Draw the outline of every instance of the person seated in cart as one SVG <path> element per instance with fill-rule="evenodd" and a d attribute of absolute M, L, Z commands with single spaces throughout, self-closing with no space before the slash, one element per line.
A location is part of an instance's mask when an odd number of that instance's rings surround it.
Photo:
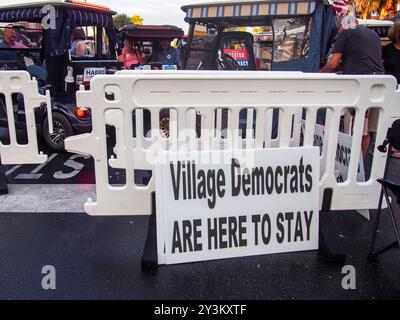
<path fill-rule="evenodd" d="M 72 40 L 70 52 L 73 57 L 82 57 L 87 56 L 89 55 L 89 51 L 87 46 L 85 42 L 86 38 L 85 31 L 81 28 L 75 28 L 72 34 Z"/>
<path fill-rule="evenodd" d="M 135 53 L 132 57 L 123 56 L 127 51 L 127 47 L 125 46 L 120 57 L 120 62 L 123 59 L 129 58 L 142 65 L 148 64 L 143 68 L 160 69 L 165 69 L 166 67 L 175 66 L 179 69 L 181 59 L 179 50 L 171 45 L 174 39 L 177 47 L 179 47 L 184 36 L 184 32 L 182 29 L 175 26 L 165 25 L 137 25 L 129 24 L 120 29 L 122 40 L 126 41 L 128 39 L 136 51 L 128 49 L 129 51 Z M 130 66 L 135 68 L 135 62 Z M 137 52 L 138 57 L 135 56 Z"/>
<path fill-rule="evenodd" d="M 158 63 L 162 66 L 176 66 L 178 69 L 180 65 L 180 55 L 178 49 L 175 48 L 171 46 L 172 39 L 165 39 L 155 43 L 155 45 L 153 53 L 149 60 L 150 63 Z"/>
<path fill-rule="evenodd" d="M 21 43 L 16 41 L 16 37 L 17 33 L 16 29 L 11 25 L 7 25 L 4 29 L 4 38 L 0 43 L 0 49 L 23 49 L 28 48 L 28 47 Z M 0 60 L 6 61 L 8 60 L 10 61 L 17 60 L 17 51 L 0 50 Z"/>
<path fill-rule="evenodd" d="M 140 49 L 135 47 L 132 39 L 126 39 L 125 41 L 125 45 L 122 51 L 122 53 L 119 57 L 119 61 L 123 63 L 124 65 L 124 69 L 128 70 L 137 67 L 146 63 L 144 54 L 143 53 Z"/>

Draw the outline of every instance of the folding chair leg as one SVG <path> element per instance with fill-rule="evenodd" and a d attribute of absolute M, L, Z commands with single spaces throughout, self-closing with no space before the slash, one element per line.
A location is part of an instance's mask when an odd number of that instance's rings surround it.
<path fill-rule="evenodd" d="M 383 201 L 384 195 L 383 189 L 382 188 L 377 215 L 375 221 L 373 234 L 372 238 L 368 255 L 368 260 L 372 261 L 375 257 L 375 252 L 374 254 L 376 242 L 379 229 L 379 225 L 382 212 Z"/>
<path fill-rule="evenodd" d="M 398 246 L 400 247 L 400 238 L 399 231 L 397 225 L 396 219 L 395 219 L 393 207 L 386 189 L 385 188 L 385 193 L 386 201 L 388 202 L 389 210 L 392 222 L 393 228 L 395 233 Z"/>
<path fill-rule="evenodd" d="M 392 249 L 396 248 L 400 248 L 400 235 L 394 214 L 393 207 L 391 202 L 387 191 L 385 187 L 383 187 L 380 202 L 379 208 L 374 231 L 373 238 L 371 245 L 369 254 L 368 259 L 371 263 L 376 258 L 386 252 Z M 379 250 L 375 251 L 375 246 L 376 242 L 377 234 L 379 227 L 380 217 L 382 212 L 383 196 L 384 195 L 387 202 L 392 224 L 396 238 L 396 241 L 389 245 Z"/>

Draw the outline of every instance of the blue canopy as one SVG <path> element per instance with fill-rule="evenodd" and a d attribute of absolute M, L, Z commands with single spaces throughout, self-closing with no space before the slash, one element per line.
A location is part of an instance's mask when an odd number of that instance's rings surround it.
<path fill-rule="evenodd" d="M 316 8 L 312 18 L 310 52 L 308 57 L 296 60 L 292 60 L 287 62 L 273 62 L 272 70 L 277 71 L 291 71 L 314 72 L 318 72 L 320 68 L 321 58 L 326 56 L 329 50 L 329 46 L 336 31 L 336 16 L 331 6 L 325 6 L 319 0 L 316 4 Z"/>

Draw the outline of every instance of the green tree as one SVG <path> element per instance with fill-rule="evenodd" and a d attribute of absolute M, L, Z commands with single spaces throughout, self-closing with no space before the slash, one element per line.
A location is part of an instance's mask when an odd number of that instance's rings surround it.
<path fill-rule="evenodd" d="M 127 14 L 123 13 L 122 14 L 118 14 L 113 18 L 115 26 L 118 28 L 120 28 L 126 25 L 132 23 L 130 22 L 130 18 Z"/>

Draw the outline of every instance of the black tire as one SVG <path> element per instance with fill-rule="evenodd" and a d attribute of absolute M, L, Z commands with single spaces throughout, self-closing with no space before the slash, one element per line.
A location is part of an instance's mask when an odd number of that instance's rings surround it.
<path fill-rule="evenodd" d="M 63 115 L 59 113 L 53 113 L 53 126 L 54 132 L 51 136 L 49 133 L 48 126 L 48 121 L 47 116 L 44 121 L 42 127 L 42 134 L 45 141 L 48 146 L 53 150 L 57 152 L 65 152 L 65 147 L 64 142 L 67 137 L 74 135 L 73 127 L 67 118 Z"/>

